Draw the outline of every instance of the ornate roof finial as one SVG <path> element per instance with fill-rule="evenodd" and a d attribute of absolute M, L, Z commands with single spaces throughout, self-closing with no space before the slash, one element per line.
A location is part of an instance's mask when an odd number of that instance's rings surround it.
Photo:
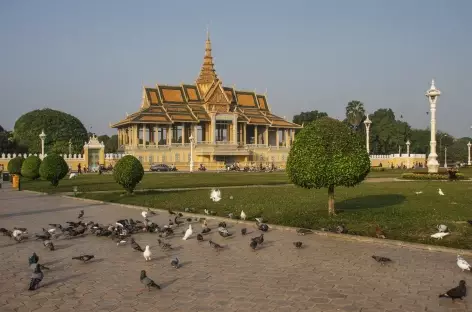
<path fill-rule="evenodd" d="M 200 73 L 196 81 L 196 82 L 199 87 L 202 94 L 205 95 L 211 86 L 214 81 L 218 79 L 214 66 L 212 54 L 211 41 L 210 39 L 208 25 L 207 27 L 207 36 L 205 44 L 205 51 L 203 63 L 201 68 Z"/>
<path fill-rule="evenodd" d="M 430 89 L 432 90 L 436 89 L 435 84 L 435 82 L 434 77 L 432 80 Z"/>

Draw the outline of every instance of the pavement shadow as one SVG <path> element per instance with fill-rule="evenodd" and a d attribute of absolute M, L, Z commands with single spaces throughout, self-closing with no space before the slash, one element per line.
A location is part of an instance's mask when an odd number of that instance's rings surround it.
<path fill-rule="evenodd" d="M 42 287 L 46 287 L 60 283 L 62 283 L 77 277 L 84 275 L 86 273 L 82 273 L 78 274 L 75 274 L 71 275 L 61 278 L 56 279 L 46 283 L 42 284 Z"/>
<path fill-rule="evenodd" d="M 181 262 L 179 265 L 179 268 L 181 268 L 185 266 L 189 265 L 193 262 L 191 261 L 183 261 L 185 262 Z"/>
<path fill-rule="evenodd" d="M 12 213 L 0 214 L 0 219 L 5 218 L 20 216 L 32 215 L 37 214 L 52 212 L 57 212 L 62 211 L 73 210 L 83 208 L 89 208 L 98 206 L 103 205 L 105 205 L 105 203 L 93 203 L 95 204 L 82 205 L 74 206 L 70 206 L 59 208 L 52 209 L 32 210 L 25 211 Z"/>
<path fill-rule="evenodd" d="M 74 246 L 73 244 L 61 244 L 57 245 L 54 245 L 55 249 L 54 247 L 54 250 L 61 250 Z"/>
<path fill-rule="evenodd" d="M 378 208 L 383 208 L 395 205 L 402 204 L 406 199 L 405 195 L 397 194 L 384 194 L 380 195 L 370 195 L 359 197 L 347 199 L 336 203 L 336 210 L 341 212 L 344 210 L 367 209 Z"/>
<path fill-rule="evenodd" d="M 177 278 L 176 278 L 160 284 L 158 285 L 162 288 L 160 289 L 163 289 L 169 286 L 174 283 L 179 279 Z"/>

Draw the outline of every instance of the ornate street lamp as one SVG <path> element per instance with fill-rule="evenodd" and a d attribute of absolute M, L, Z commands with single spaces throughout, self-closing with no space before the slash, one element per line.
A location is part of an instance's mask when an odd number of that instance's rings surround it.
<path fill-rule="evenodd" d="M 471 166 L 472 165 L 471 160 L 471 147 L 472 145 L 470 141 L 469 141 L 467 145 L 468 149 L 468 166 Z"/>
<path fill-rule="evenodd" d="M 427 164 L 429 174 L 430 173 L 437 173 L 439 169 L 438 156 L 436 152 L 436 104 L 438 97 L 442 94 L 435 86 L 435 82 L 433 78 L 430 89 L 425 94 L 429 101 L 430 105 L 430 114 L 431 118 L 430 125 L 431 138 L 430 143 L 430 153 L 428 157 Z"/>
<path fill-rule="evenodd" d="M 194 163 L 193 158 L 193 152 L 195 139 L 194 139 L 193 135 L 190 135 L 189 139 L 190 141 L 190 147 L 191 151 L 190 156 L 190 169 L 189 167 L 190 172 L 193 172 Z"/>
<path fill-rule="evenodd" d="M 364 124 L 366 128 L 366 145 L 367 153 L 370 154 L 370 127 L 372 123 L 372 122 L 369 118 L 368 113 L 366 116 L 366 119 L 364 120 Z"/>
<path fill-rule="evenodd" d="M 69 143 L 69 157 L 71 157 L 72 151 L 72 143 L 71 138 L 68 143 Z"/>
<path fill-rule="evenodd" d="M 40 157 L 43 161 L 44 155 L 44 142 L 46 137 L 46 133 L 45 135 L 44 130 L 42 130 L 41 135 L 40 133 L 39 137 L 41 141 L 41 157 Z"/>
<path fill-rule="evenodd" d="M 409 140 L 406 142 L 407 150 L 407 169 L 410 169 L 410 147 L 411 143 Z"/>

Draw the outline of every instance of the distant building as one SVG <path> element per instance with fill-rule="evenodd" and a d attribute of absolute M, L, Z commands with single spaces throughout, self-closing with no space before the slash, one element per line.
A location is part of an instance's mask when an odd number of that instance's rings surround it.
<path fill-rule="evenodd" d="M 139 111 L 128 116 L 123 120 L 111 126 L 118 129 L 118 138 L 121 151 L 136 156 L 146 168 L 152 163 L 173 163 L 179 166 L 188 166 L 190 159 L 190 136 L 194 138 L 195 145 L 194 154 L 195 167 L 202 163 L 212 168 L 218 164 L 239 162 L 243 164 L 252 162 L 259 163 L 275 163 L 284 168 L 290 147 L 294 139 L 295 132 L 300 126 L 275 115 L 271 111 L 265 95 L 247 91 L 240 91 L 224 85 L 215 72 L 210 39 L 207 35 L 204 61 L 195 84 L 183 84 L 179 86 L 157 85 L 153 87 L 144 87 L 141 106 Z"/>

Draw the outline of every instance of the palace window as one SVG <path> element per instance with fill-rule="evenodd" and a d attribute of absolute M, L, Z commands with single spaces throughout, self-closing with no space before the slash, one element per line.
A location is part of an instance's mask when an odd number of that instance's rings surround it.
<path fill-rule="evenodd" d="M 158 145 L 167 145 L 167 128 L 165 127 L 159 127 L 158 130 Z"/>
<path fill-rule="evenodd" d="M 182 143 L 183 127 L 183 125 L 181 124 L 174 124 L 172 127 L 172 143 Z"/>
<path fill-rule="evenodd" d="M 201 122 L 196 126 L 197 132 L 197 136 L 196 141 L 197 143 L 204 142 L 206 141 L 206 137 L 205 133 L 206 127 L 205 123 Z"/>
<path fill-rule="evenodd" d="M 231 121 L 216 121 L 215 130 L 215 137 L 217 142 L 228 142 L 229 140 L 229 127 L 231 123 Z"/>
<path fill-rule="evenodd" d="M 280 129 L 278 130 L 279 146 L 283 146 L 285 145 L 284 141 L 285 143 L 285 131 L 284 129 Z"/>
<path fill-rule="evenodd" d="M 175 155 L 175 162 L 179 162 L 180 160 L 180 155 L 181 154 L 177 153 Z"/>

